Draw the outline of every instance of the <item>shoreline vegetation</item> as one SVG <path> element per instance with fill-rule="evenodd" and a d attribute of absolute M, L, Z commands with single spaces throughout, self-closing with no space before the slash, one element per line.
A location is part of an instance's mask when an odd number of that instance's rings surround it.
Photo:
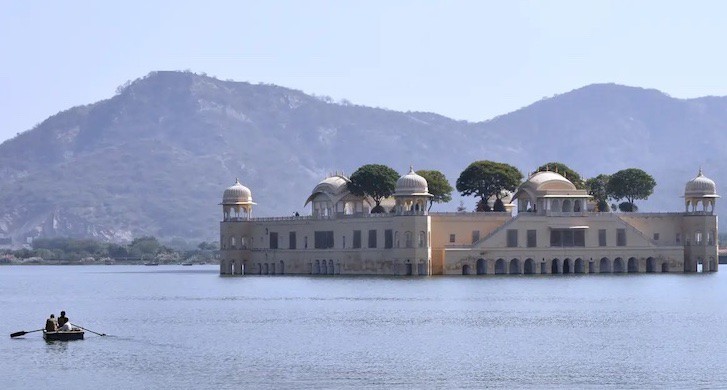
<path fill-rule="evenodd" d="M 59 238 L 35 239 L 29 248 L 16 249 L 0 249 L 0 265 L 113 265 L 117 264 L 128 265 L 166 265 L 219 264 L 218 244 L 213 242 L 201 242 L 196 247 L 172 248 L 161 244 L 154 236 L 139 237 L 127 244 L 110 243 L 88 239 Z"/>

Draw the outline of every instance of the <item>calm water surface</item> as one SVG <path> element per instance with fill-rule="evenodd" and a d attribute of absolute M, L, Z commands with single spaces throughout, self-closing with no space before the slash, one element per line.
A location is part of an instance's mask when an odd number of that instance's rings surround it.
<path fill-rule="evenodd" d="M 1 266 L 0 271 L 0 308 L 5 318 L 0 339 L 0 374 L 3 389 L 64 388 L 68 389 L 231 388 L 655 388 L 727 388 L 727 273 L 684 275 L 610 275 L 491 277 L 374 278 L 260 276 L 236 278 L 219 278 L 216 266 Z M 38 332 L 11 340 L 10 332 L 42 328 L 46 317 L 65 308 L 72 322 L 111 336 L 101 337 L 87 333 L 85 341 L 46 343 Z"/>

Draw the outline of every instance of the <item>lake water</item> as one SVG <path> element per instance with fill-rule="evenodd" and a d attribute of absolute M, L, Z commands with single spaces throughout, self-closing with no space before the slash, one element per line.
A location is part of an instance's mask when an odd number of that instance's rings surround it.
<path fill-rule="evenodd" d="M 113 389 L 368 388 L 727 388 L 727 273 L 679 275 L 674 274 L 396 278 L 250 276 L 226 279 L 217 275 L 217 266 L 4 266 L 0 267 L 0 309 L 5 317 L 0 338 L 0 375 L 3 389 Z M 64 309 L 73 323 L 110 335 L 102 338 L 88 332 L 84 341 L 45 343 L 38 332 L 11 340 L 10 333 L 41 328 L 47 316 Z"/>

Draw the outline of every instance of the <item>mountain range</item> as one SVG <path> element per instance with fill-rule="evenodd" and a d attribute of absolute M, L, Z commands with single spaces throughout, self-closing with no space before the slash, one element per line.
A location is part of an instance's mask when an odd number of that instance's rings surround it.
<path fill-rule="evenodd" d="M 28 242 L 34 237 L 91 237 L 109 241 L 125 241 L 144 235 L 193 241 L 217 240 L 222 191 L 238 179 L 252 190 L 256 216 L 283 216 L 306 212 L 303 204 L 313 186 L 333 171 L 349 173 L 367 163 L 386 164 L 405 174 L 411 164 L 417 169 L 438 169 L 454 184 L 461 171 L 474 161 L 484 159 L 510 163 L 526 174 L 545 162 L 561 161 L 586 178 L 638 166 L 653 176 L 658 184 L 651 198 L 637 202 L 641 211 L 681 211 L 684 185 L 700 168 L 719 185 L 727 182 L 727 159 L 722 158 L 727 147 L 727 97 L 675 99 L 660 91 L 612 84 L 594 84 L 541 100 L 521 109 L 483 122 L 458 121 L 434 113 L 393 111 L 341 102 L 274 85 L 227 81 L 187 72 L 153 72 L 120 88 L 115 96 L 92 104 L 71 108 L 48 118 L 34 128 L 0 144 L 0 237 L 11 238 L 14 244 Z M 450 204 L 436 205 L 432 211 L 451 211 L 462 201 L 471 210 L 476 200 L 456 197 Z"/>

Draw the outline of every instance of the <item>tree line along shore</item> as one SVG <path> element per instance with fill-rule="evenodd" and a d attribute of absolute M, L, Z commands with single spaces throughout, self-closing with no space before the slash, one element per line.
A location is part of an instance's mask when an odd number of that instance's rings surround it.
<path fill-rule="evenodd" d="M 20 265 L 27 264 L 137 264 L 153 263 L 158 264 L 215 264 L 219 263 L 218 254 L 218 244 L 214 242 L 202 242 L 192 248 L 172 248 L 162 244 L 153 236 L 138 237 L 128 244 L 109 243 L 91 239 L 57 238 L 39 238 L 34 240 L 30 248 L 14 249 L 0 249 L 0 263 L 5 265 L 16 264 Z"/>

